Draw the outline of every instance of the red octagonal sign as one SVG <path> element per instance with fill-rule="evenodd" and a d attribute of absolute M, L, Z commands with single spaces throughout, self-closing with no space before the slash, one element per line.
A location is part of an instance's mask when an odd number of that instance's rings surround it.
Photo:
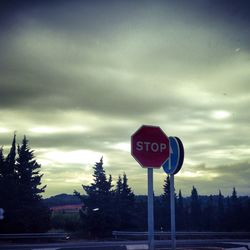
<path fill-rule="evenodd" d="M 169 157 L 169 141 L 167 136 L 160 127 L 156 126 L 144 125 L 138 129 L 131 137 L 131 152 L 132 156 L 136 159 L 141 166 L 147 168 L 151 167 L 154 168 L 160 168 L 163 164 Z"/>

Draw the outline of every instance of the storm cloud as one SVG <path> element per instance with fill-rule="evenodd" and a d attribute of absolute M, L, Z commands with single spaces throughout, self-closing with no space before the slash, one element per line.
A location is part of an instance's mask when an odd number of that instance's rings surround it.
<path fill-rule="evenodd" d="M 131 186 L 136 193 L 146 193 L 146 173 L 130 155 L 130 137 L 141 124 L 159 125 L 169 136 L 178 136 L 183 141 L 185 149 L 185 159 L 183 168 L 176 177 L 176 189 L 190 190 L 194 184 L 202 194 L 217 193 L 219 188 L 226 194 L 230 193 L 235 185 L 239 194 L 249 194 L 249 185 L 247 181 L 249 175 L 250 143 L 247 137 L 249 133 L 250 73 L 250 10 L 248 1 L 193 1 L 186 1 L 149 1 L 104 1 L 29 1 L 2 3 L 0 39 L 0 141 L 6 155 L 15 130 L 20 141 L 24 133 L 28 138 L 44 173 L 44 182 L 48 185 L 45 196 L 63 192 L 72 193 L 74 189 L 80 189 L 82 184 L 88 184 L 92 177 L 92 166 L 103 156 L 107 173 L 112 175 L 115 181 L 120 173 L 126 172 Z M 155 193 L 161 194 L 165 174 L 161 169 L 155 171 Z"/>

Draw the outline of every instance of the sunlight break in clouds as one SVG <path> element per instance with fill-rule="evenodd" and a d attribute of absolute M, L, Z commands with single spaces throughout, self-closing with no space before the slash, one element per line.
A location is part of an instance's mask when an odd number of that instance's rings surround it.
<path fill-rule="evenodd" d="M 215 119 L 219 120 L 223 120 L 229 118 L 231 115 L 231 113 L 227 111 L 223 110 L 216 110 L 218 111 L 213 111 L 212 113 L 212 117 Z"/>
<path fill-rule="evenodd" d="M 51 151 L 44 154 L 43 157 L 52 162 L 70 164 L 92 164 L 100 159 L 103 155 L 104 154 L 96 152 L 89 150 L 82 150 L 68 151 L 64 151 L 54 150 L 56 151 Z M 108 162 L 108 158 L 107 160 L 105 156 L 105 161 Z"/>
<path fill-rule="evenodd" d="M 122 142 L 120 143 L 115 144 L 111 146 L 110 147 L 110 148 L 119 150 L 124 151 L 129 153 L 131 151 L 131 147 L 130 143 Z"/>
<path fill-rule="evenodd" d="M 0 127 L 0 133 L 6 133 L 10 132 L 10 130 L 6 128 Z"/>

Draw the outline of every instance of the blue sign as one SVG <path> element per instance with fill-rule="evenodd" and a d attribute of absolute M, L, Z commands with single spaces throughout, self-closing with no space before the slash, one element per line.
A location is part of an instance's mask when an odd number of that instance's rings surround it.
<path fill-rule="evenodd" d="M 176 174 L 181 168 L 183 163 L 184 157 L 184 149 L 183 145 L 181 141 L 178 137 L 169 137 L 170 145 L 170 155 L 168 159 L 164 164 L 163 167 L 164 171 L 168 174 Z"/>

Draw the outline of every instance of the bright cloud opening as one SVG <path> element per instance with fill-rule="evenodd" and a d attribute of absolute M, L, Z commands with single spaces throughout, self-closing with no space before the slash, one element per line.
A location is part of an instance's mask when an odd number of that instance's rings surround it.
<path fill-rule="evenodd" d="M 104 156 L 106 164 L 108 160 L 106 156 L 105 156 L 101 153 L 89 150 L 80 150 L 70 151 L 66 152 L 66 151 L 55 150 L 46 153 L 41 156 L 40 157 L 45 161 L 60 163 L 69 164 L 93 164 L 93 163 L 98 161 L 103 156 Z"/>
<path fill-rule="evenodd" d="M 8 133 L 9 131 L 9 129 L 1 127 L 0 128 L 0 133 Z"/>
<path fill-rule="evenodd" d="M 219 120 L 221 120 L 229 118 L 231 115 L 231 113 L 227 111 L 221 110 L 216 111 L 212 112 L 212 118 Z"/>
<path fill-rule="evenodd" d="M 131 148 L 131 147 L 130 143 L 118 143 L 112 146 L 111 147 L 111 148 L 124 151 L 126 152 L 130 152 Z"/>

